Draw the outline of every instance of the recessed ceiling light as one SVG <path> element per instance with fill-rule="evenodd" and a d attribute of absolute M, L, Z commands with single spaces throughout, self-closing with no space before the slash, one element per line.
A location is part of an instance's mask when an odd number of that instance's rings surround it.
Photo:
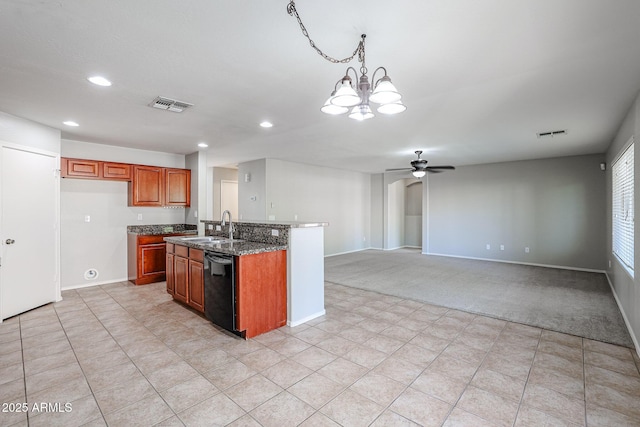
<path fill-rule="evenodd" d="M 209 145 L 203 142 L 200 143 L 198 143 L 198 147 L 205 148 L 209 147 L 207 146 Z"/>
<path fill-rule="evenodd" d="M 267 121 L 264 121 L 260 123 L 260 126 L 264 128 L 269 128 L 273 127 L 273 124 L 271 122 Z"/>
<path fill-rule="evenodd" d="M 76 122 L 72 121 L 64 121 L 63 124 L 64 124 L 71 127 L 77 127 L 80 125 Z"/>
<path fill-rule="evenodd" d="M 93 77 L 88 77 L 87 80 L 96 85 L 103 86 L 107 87 L 112 85 L 111 81 L 110 81 L 105 78 L 101 76 L 91 76 Z"/>

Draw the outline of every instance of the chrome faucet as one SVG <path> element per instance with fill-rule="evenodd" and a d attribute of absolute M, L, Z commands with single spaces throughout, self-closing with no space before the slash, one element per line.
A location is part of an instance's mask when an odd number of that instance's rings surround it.
<path fill-rule="evenodd" d="M 229 239 L 233 241 L 233 229 L 232 216 L 230 211 L 229 210 L 225 210 L 222 214 L 221 221 L 221 226 L 225 226 L 226 224 L 225 218 L 225 214 L 228 214 L 229 230 Z"/>

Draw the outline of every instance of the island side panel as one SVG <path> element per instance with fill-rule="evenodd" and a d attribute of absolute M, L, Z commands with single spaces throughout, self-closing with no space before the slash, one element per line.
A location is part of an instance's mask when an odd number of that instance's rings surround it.
<path fill-rule="evenodd" d="M 237 257 L 236 274 L 237 323 L 236 328 L 240 331 L 246 331 L 245 338 L 250 338 L 285 325 L 287 318 L 287 251 L 274 251 Z"/>
<path fill-rule="evenodd" d="M 324 299 L 324 227 L 312 227 L 308 228 L 291 228 L 289 239 L 290 248 L 288 252 L 289 259 L 288 266 L 288 325 L 294 327 L 325 314 Z"/>

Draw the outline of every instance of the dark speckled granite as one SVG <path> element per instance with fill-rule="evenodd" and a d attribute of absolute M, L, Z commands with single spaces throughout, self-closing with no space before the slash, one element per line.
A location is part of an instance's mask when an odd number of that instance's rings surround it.
<path fill-rule="evenodd" d="M 253 254 L 283 250 L 287 250 L 287 245 L 274 244 L 270 244 L 252 241 L 243 241 L 239 242 L 235 241 L 230 243 L 200 243 L 187 240 L 181 237 L 165 237 L 164 239 L 166 242 L 203 250 L 227 254 L 236 256 L 249 255 Z"/>
<path fill-rule="evenodd" d="M 189 224 L 159 224 L 155 225 L 133 225 L 127 226 L 127 232 L 129 233 L 143 235 L 157 235 L 173 233 L 192 234 L 197 234 L 197 225 Z"/>
<path fill-rule="evenodd" d="M 289 239 L 289 231 L 291 227 L 287 225 L 275 224 L 267 224 L 239 223 L 233 222 L 234 232 L 234 239 L 241 239 L 253 242 L 258 242 L 273 245 L 288 245 Z M 227 238 L 229 237 L 228 225 L 223 226 L 221 231 L 216 231 L 215 227 L 221 224 L 220 221 L 200 221 L 205 223 L 205 235 L 212 236 L 219 236 Z M 272 236 L 272 230 L 278 230 L 278 236 Z M 213 230 L 210 229 L 209 225 L 213 225 Z"/>

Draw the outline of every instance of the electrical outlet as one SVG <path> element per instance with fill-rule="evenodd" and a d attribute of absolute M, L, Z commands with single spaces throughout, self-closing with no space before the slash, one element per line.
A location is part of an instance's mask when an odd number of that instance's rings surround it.
<path fill-rule="evenodd" d="M 217 225 L 215 226 L 216 230 L 216 231 L 220 231 L 222 230 L 221 225 Z"/>
<path fill-rule="evenodd" d="M 504 245 L 500 245 L 500 250 L 503 251 L 505 250 L 505 246 Z"/>
<path fill-rule="evenodd" d="M 490 244 L 486 244 L 486 249 L 488 250 L 492 249 L 491 248 Z"/>
<path fill-rule="evenodd" d="M 84 220 L 86 222 L 90 222 L 91 220 L 90 215 L 85 215 Z"/>
<path fill-rule="evenodd" d="M 277 229 L 272 229 L 271 231 L 271 235 L 274 236 L 279 236 L 279 230 Z"/>
<path fill-rule="evenodd" d="M 530 252 L 530 248 L 529 247 L 525 247 L 524 251 L 526 252 L 524 253 L 529 253 Z"/>
<path fill-rule="evenodd" d="M 140 212 L 137 216 L 137 220 L 141 221 L 143 218 L 142 214 Z"/>

